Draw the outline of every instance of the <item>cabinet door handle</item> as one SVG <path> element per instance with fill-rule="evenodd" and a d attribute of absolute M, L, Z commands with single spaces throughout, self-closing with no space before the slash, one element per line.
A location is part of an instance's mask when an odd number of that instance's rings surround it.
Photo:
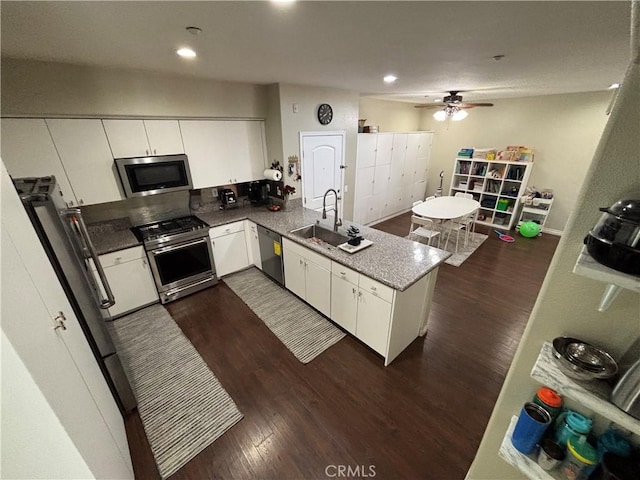
<path fill-rule="evenodd" d="M 145 154 L 148 155 L 149 155 L 149 150 L 147 149 L 145 149 Z"/>
<path fill-rule="evenodd" d="M 352 287 L 352 292 L 354 296 L 355 299 L 356 297 L 356 291 L 355 287 Z"/>
<path fill-rule="evenodd" d="M 146 259 L 142 259 L 142 264 L 144 268 L 147 268 L 148 264 Z"/>
<path fill-rule="evenodd" d="M 80 205 L 84 205 L 84 203 L 83 199 L 79 199 L 78 204 Z"/>
<path fill-rule="evenodd" d="M 374 286 L 371 286 L 371 290 L 375 291 L 378 289 Z"/>
<path fill-rule="evenodd" d="M 156 149 L 153 149 L 153 154 L 156 155 L 157 153 L 156 154 Z"/>
<path fill-rule="evenodd" d="M 59 314 L 55 317 L 53 319 L 55 324 L 54 329 L 55 330 L 59 329 L 66 330 L 67 328 L 65 324 L 66 318 L 63 312 L 59 310 Z"/>

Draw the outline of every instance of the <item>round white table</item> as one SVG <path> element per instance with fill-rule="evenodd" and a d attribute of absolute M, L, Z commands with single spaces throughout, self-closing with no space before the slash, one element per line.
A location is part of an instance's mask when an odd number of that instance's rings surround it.
<path fill-rule="evenodd" d="M 423 202 L 413 207 L 412 212 L 420 216 L 433 219 L 448 220 L 471 214 L 475 211 L 480 208 L 480 203 L 475 200 L 461 197 L 449 196 L 441 196 L 428 201 Z"/>

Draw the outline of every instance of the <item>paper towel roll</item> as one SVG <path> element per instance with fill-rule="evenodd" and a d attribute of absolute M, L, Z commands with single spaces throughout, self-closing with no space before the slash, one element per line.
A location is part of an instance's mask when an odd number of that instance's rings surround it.
<path fill-rule="evenodd" d="M 270 180 L 279 181 L 282 179 L 282 174 L 279 170 L 269 169 L 265 169 L 264 174 L 265 178 Z"/>

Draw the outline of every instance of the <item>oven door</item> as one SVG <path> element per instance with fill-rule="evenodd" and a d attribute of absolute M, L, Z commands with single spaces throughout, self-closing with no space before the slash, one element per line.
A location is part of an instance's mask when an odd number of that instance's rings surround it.
<path fill-rule="evenodd" d="M 159 292 L 163 292 L 177 288 L 209 278 L 215 277 L 215 270 L 212 249 L 208 236 L 195 240 L 191 240 L 154 249 L 147 252 L 155 281 Z"/>

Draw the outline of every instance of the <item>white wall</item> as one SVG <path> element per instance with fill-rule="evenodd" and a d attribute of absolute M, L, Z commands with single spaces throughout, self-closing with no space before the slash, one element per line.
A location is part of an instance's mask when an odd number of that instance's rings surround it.
<path fill-rule="evenodd" d="M 34 380 L 8 339 L 3 329 L 1 334 L 2 372 L 1 376 L 2 412 L 0 478 L 22 479 L 81 478 L 86 479 L 95 478 Z"/>
<path fill-rule="evenodd" d="M 378 126 L 380 132 L 395 132 L 414 131 L 419 130 L 421 118 L 421 110 L 414 108 L 414 104 L 402 102 L 388 101 L 365 97 L 361 97 L 359 107 L 359 119 L 366 119 L 365 125 Z"/>
<path fill-rule="evenodd" d="M 300 156 L 300 150 L 299 131 L 346 131 L 345 150 L 345 184 L 348 188 L 348 192 L 343 195 L 343 211 L 340 216 L 348 220 L 353 218 L 353 199 L 355 180 L 355 168 L 357 137 L 357 127 L 359 98 L 357 92 L 333 89 L 328 89 L 286 84 L 280 84 L 279 92 L 280 96 L 283 158 L 293 155 Z M 333 121 L 328 125 L 324 126 L 319 123 L 316 116 L 317 107 L 322 103 L 329 103 L 333 109 Z M 299 197 L 301 189 L 301 181 L 293 182 L 286 174 L 286 164 L 284 180 L 296 188 L 296 195 L 292 198 Z M 298 113 L 293 112 L 293 103 L 298 105 Z"/>
<path fill-rule="evenodd" d="M 530 378 L 529 374 L 543 342 L 562 335 L 578 338 L 602 347 L 616 358 L 620 357 L 633 341 L 640 336 L 640 299 L 638 293 L 624 290 L 605 313 L 596 311 L 606 284 L 573 274 L 572 270 L 583 244 L 584 235 L 595 225 L 601 214 L 597 207 L 609 205 L 620 199 L 640 198 L 640 173 L 638 128 L 640 122 L 640 60 L 639 55 L 631 72 L 625 77 L 616 106 L 610 117 L 580 191 L 563 236 L 557 249 L 499 397 L 473 464 L 468 474 L 469 479 L 514 479 L 522 476 L 497 457 L 497 453 L 511 416 L 518 413 L 524 402 L 532 398 L 539 385 Z M 580 407 L 580 411 L 590 415 L 590 410 Z"/>
<path fill-rule="evenodd" d="M 18 115 L 41 116 L 45 115 L 108 116 L 112 115 L 133 116 L 201 117 L 265 118 L 267 113 L 266 86 L 202 79 L 132 70 L 113 69 L 3 58 L 1 65 L 1 108 L 3 116 Z"/>
<path fill-rule="evenodd" d="M 470 109 L 468 118 L 458 122 L 437 122 L 433 118 L 434 109 L 423 109 L 420 130 L 434 130 L 434 137 L 428 183 L 429 194 L 433 194 L 439 182 L 439 174 L 443 169 L 445 173 L 443 188 L 447 192 L 451 182 L 454 159 L 460 148 L 469 147 L 502 149 L 508 145 L 525 145 L 534 149 L 535 162 L 529 182 L 529 186 L 554 189 L 555 201 L 546 225 L 550 229 L 562 231 L 573 208 L 580 188 L 607 119 L 605 112 L 611 97 L 611 92 L 600 92 L 495 100 L 495 107 Z"/>

